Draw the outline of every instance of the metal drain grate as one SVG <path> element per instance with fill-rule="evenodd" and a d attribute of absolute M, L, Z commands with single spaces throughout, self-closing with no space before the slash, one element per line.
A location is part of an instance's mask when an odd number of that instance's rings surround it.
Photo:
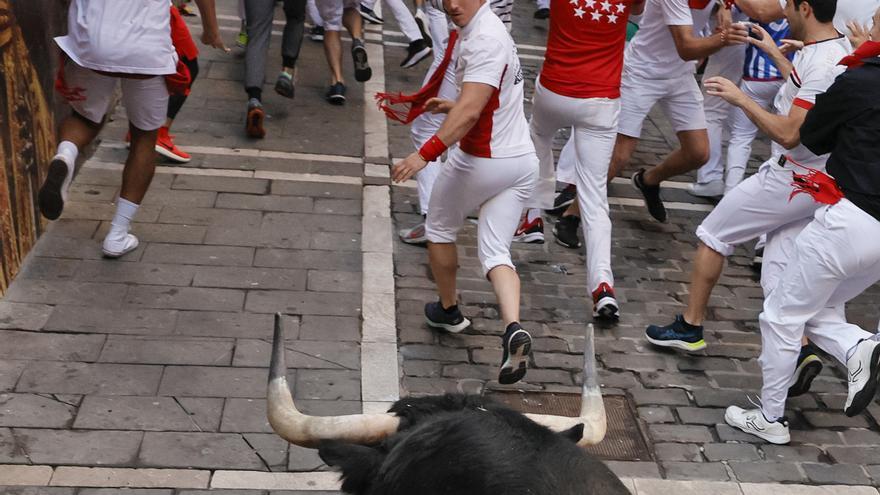
<path fill-rule="evenodd" d="M 602 460 L 641 461 L 651 460 L 651 451 L 647 440 L 636 418 L 634 410 L 626 396 L 603 396 L 607 419 L 607 433 L 605 439 L 600 444 L 585 449 Z M 490 391 L 485 394 L 493 400 L 523 413 L 539 413 L 575 417 L 579 415 L 581 399 L 579 395 L 538 392 L 500 391 Z"/>

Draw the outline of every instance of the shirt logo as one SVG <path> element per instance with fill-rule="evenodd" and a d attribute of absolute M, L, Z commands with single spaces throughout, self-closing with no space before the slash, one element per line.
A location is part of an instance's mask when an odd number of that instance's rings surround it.
<path fill-rule="evenodd" d="M 620 22 L 624 22 L 626 18 L 626 12 L 627 6 L 625 2 L 614 2 L 607 0 L 568 0 L 573 7 L 573 15 L 580 19 L 584 19 L 590 22 L 613 24 Z"/>

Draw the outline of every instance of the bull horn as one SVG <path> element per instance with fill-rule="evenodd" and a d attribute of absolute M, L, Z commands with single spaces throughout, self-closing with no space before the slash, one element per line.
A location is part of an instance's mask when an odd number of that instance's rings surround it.
<path fill-rule="evenodd" d="M 314 448 L 323 440 L 337 440 L 361 444 L 375 444 L 397 431 L 400 419 L 391 414 L 364 414 L 320 417 L 303 414 L 296 408 L 287 380 L 287 369 L 285 360 L 284 335 L 281 314 L 276 312 L 272 352 L 267 397 L 267 415 L 269 423 L 277 434 L 289 442 L 304 447 Z"/>
<path fill-rule="evenodd" d="M 552 415 L 526 414 L 532 420 L 555 431 L 560 432 L 567 430 L 579 424 L 585 425 L 583 435 L 578 445 L 582 447 L 598 444 L 605 437 L 607 426 L 605 409 L 598 381 L 596 366 L 593 324 L 588 324 L 585 340 L 583 382 L 580 417 L 569 417 Z"/>

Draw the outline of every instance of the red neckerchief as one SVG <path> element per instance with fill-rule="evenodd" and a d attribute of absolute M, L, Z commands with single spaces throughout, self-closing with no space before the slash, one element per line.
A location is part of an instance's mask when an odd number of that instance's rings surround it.
<path fill-rule="evenodd" d="M 864 59 L 872 58 L 880 55 L 880 42 L 871 40 L 869 40 L 864 42 L 851 54 L 843 58 L 838 64 L 847 66 L 850 69 L 862 66 L 864 63 Z"/>
<path fill-rule="evenodd" d="M 833 177 L 819 170 L 804 166 L 786 156 L 786 161 L 806 170 L 808 173 L 802 174 L 792 173 L 793 177 L 792 185 L 794 189 L 789 198 L 790 202 L 798 193 L 805 193 L 811 196 L 816 202 L 831 205 L 835 204 L 844 198 L 844 194 L 839 187 Z"/>
<path fill-rule="evenodd" d="M 453 29 L 450 33 L 442 61 L 431 75 L 427 83 L 418 92 L 408 95 L 399 93 L 378 93 L 374 96 L 380 109 L 384 111 L 388 118 L 406 124 L 411 122 L 425 111 L 424 105 L 429 99 L 437 96 L 452 57 L 453 48 L 458 36 L 458 31 Z M 408 110 L 396 110 L 392 106 L 399 104 L 408 106 Z"/>

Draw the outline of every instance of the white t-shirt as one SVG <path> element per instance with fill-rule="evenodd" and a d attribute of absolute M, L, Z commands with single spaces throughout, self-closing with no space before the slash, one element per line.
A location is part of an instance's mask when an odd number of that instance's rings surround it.
<path fill-rule="evenodd" d="M 496 89 L 484 108 L 479 120 L 459 143 L 459 149 L 471 155 L 488 158 L 501 158 L 521 156 L 534 151 L 524 111 L 524 89 L 523 76 L 515 45 L 502 21 L 490 9 L 489 2 L 485 2 L 465 28 L 461 28 L 460 38 L 455 49 L 457 56 L 456 79 L 460 94 L 463 83 L 467 82 L 488 84 Z"/>
<path fill-rule="evenodd" d="M 625 72 L 647 79 L 673 79 L 695 71 L 696 61 L 683 61 L 677 52 L 669 26 L 692 26 L 694 35 L 698 36 L 708 25 L 714 4 L 712 0 L 647 0 L 645 8 L 637 34 L 630 42 L 625 53 Z"/>
<path fill-rule="evenodd" d="M 82 67 L 105 72 L 153 75 L 173 74 L 176 70 L 177 56 L 171 41 L 170 26 L 170 0 L 72 0 L 68 15 L 68 35 L 54 38 L 60 48 L 75 62 Z"/>
<path fill-rule="evenodd" d="M 775 97 L 774 106 L 776 113 L 780 115 L 788 115 L 793 105 L 809 110 L 815 104 L 816 96 L 825 92 L 846 67 L 836 64 L 853 50 L 852 46 L 845 36 L 840 37 L 806 45 L 803 49 L 797 52 L 793 61 L 793 70 Z M 779 156 L 785 154 L 802 165 L 823 170 L 829 154 L 817 156 L 800 143 L 795 149 L 787 150 L 773 141 L 771 145 L 772 159 L 776 162 Z"/>

